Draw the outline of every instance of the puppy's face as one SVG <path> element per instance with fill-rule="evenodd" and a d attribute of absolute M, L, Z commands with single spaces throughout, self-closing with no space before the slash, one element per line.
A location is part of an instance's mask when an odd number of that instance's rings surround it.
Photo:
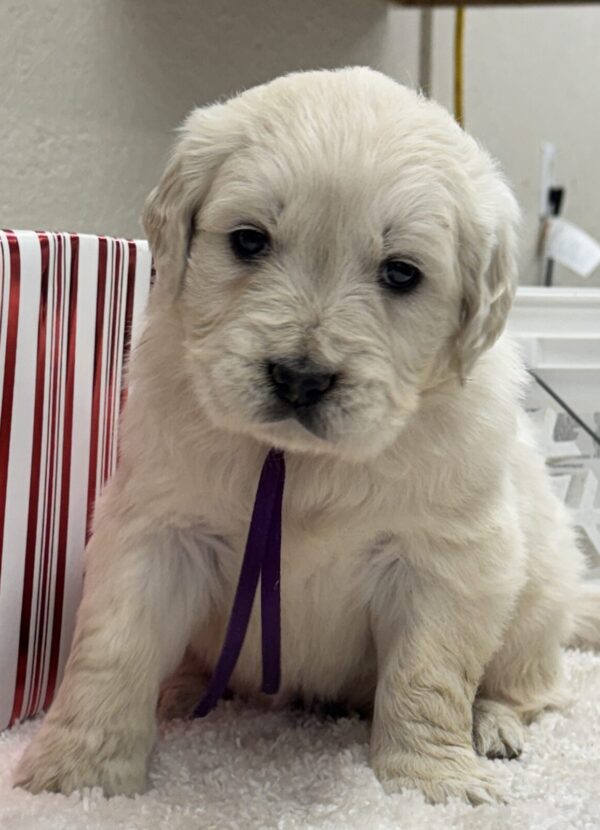
<path fill-rule="evenodd" d="M 302 451 L 331 452 L 358 459 L 377 454 L 392 441 L 418 408 L 422 392 L 471 366 L 474 357 L 498 335 L 512 294 L 512 254 L 506 250 L 515 212 L 513 201 L 488 159 L 442 110 L 376 73 L 362 69 L 291 76 L 251 91 L 225 105 L 192 115 L 174 161 L 147 208 L 146 223 L 162 280 L 170 280 L 172 301 L 181 307 L 187 369 L 201 405 L 218 426 L 251 434 L 274 445 Z M 176 246 L 186 245 L 178 272 Z"/>

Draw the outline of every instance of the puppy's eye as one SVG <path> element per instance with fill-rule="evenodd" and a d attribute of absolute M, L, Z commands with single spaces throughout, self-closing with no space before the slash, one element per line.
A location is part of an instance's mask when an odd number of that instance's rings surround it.
<path fill-rule="evenodd" d="M 268 251 L 270 244 L 270 240 L 269 236 L 266 232 L 253 228 L 241 228 L 233 231 L 229 235 L 229 241 L 234 254 L 241 260 L 248 261 L 263 255 Z"/>
<path fill-rule="evenodd" d="M 407 293 L 416 288 L 423 278 L 423 274 L 418 267 L 409 262 L 397 259 L 389 259 L 382 263 L 380 274 L 380 280 L 386 287 L 398 293 Z"/>

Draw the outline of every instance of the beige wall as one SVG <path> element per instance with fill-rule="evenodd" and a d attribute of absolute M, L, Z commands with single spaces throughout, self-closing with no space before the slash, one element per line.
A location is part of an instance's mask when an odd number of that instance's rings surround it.
<path fill-rule="evenodd" d="M 139 235 L 138 217 L 143 200 L 160 173 L 174 128 L 189 109 L 289 70 L 361 63 L 377 67 L 406 83 L 417 85 L 419 11 L 389 7 L 381 0 L 57 0 L 0 1 L 0 225 Z M 559 152 L 557 173 L 567 188 L 566 215 L 600 239 L 600 8 L 468 9 L 466 36 L 466 125 L 502 162 L 524 209 L 522 280 L 530 283 L 537 278 L 534 250 L 538 221 L 538 160 L 541 140 L 555 141 Z M 451 106 L 453 12 L 437 10 L 434 15 L 433 96 Z M 556 269 L 559 283 L 575 282 L 564 269 Z"/>
<path fill-rule="evenodd" d="M 369 63 L 409 83 L 416 75 L 418 12 L 404 11 L 390 19 L 389 6 L 376 0 L 175 0 L 2 0 L 0 36 L 0 226 L 70 230 L 140 236 L 138 217 L 145 196 L 159 176 L 174 129 L 189 109 L 293 69 Z"/>

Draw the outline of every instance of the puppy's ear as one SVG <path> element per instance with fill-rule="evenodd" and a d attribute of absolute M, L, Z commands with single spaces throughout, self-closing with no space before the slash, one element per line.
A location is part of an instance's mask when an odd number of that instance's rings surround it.
<path fill-rule="evenodd" d="M 142 215 L 142 224 L 147 235 L 159 279 L 175 297 L 183 285 L 188 256 L 194 231 L 195 216 L 208 192 L 215 175 L 223 161 L 241 144 L 243 123 L 231 104 L 217 104 L 212 106 L 192 111 L 180 129 L 180 136 L 175 146 L 170 160 L 158 185 L 150 194 L 145 204 Z"/>
<path fill-rule="evenodd" d="M 487 206 L 481 204 L 482 217 L 463 226 L 459 248 L 459 265 L 463 280 L 463 288 L 459 329 L 455 344 L 455 365 L 460 377 L 464 379 L 480 355 L 494 344 L 504 328 L 517 286 L 517 234 L 520 212 L 513 194 L 498 174 L 494 172 Z"/>

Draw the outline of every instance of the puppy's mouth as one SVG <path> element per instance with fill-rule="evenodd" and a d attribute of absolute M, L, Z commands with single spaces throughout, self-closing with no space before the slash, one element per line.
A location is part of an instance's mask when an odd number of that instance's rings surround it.
<path fill-rule="evenodd" d="M 266 410 L 264 414 L 264 420 L 265 426 L 273 425 L 276 430 L 279 425 L 285 425 L 293 428 L 299 426 L 313 436 L 322 440 L 327 440 L 327 420 L 322 410 L 322 406 L 318 404 L 314 406 L 307 405 L 303 406 L 295 406 L 278 401 L 274 401 Z"/>
<path fill-rule="evenodd" d="M 302 431 L 307 432 L 323 441 L 327 440 L 327 430 L 326 419 L 319 413 L 311 409 L 295 409 L 295 410 L 272 415 L 268 420 L 275 428 L 279 425 L 286 425 L 292 428 L 302 427 Z"/>

